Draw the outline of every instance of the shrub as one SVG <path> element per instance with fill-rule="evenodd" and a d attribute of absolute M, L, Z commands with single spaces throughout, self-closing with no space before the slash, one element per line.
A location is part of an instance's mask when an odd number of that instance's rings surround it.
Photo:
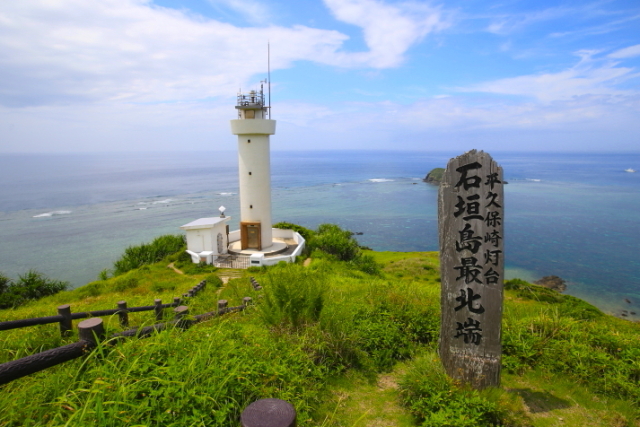
<path fill-rule="evenodd" d="M 349 261 L 353 260 L 360 255 L 360 248 L 356 240 L 352 237 L 353 233 L 349 231 L 343 230 L 338 226 L 334 224 L 321 224 L 316 231 L 316 235 L 313 239 L 311 244 L 312 248 L 321 250 L 336 257 L 340 261 Z"/>
<path fill-rule="evenodd" d="M 103 281 L 108 280 L 109 276 L 109 270 L 105 268 L 106 269 L 101 270 L 98 276 L 98 279 Z"/>
<path fill-rule="evenodd" d="M 507 290 L 516 290 L 530 286 L 531 286 L 531 284 L 523 280 L 518 278 L 508 280 L 504 281 L 504 289 Z"/>
<path fill-rule="evenodd" d="M 15 283 L 9 278 L 0 273 L 0 308 L 7 308 L 20 306 L 31 300 L 36 300 L 46 296 L 53 295 L 68 288 L 70 283 L 51 279 L 40 273 L 32 269 L 23 275 L 19 275 L 18 279 Z"/>
<path fill-rule="evenodd" d="M 381 264 L 377 263 L 374 257 L 370 255 L 365 254 L 361 254 L 351 261 L 350 261 L 353 266 L 357 269 L 371 275 L 379 275 L 381 271 Z"/>
<path fill-rule="evenodd" d="M 7 291 L 7 290 L 12 282 L 11 279 L 0 272 L 0 294 L 2 294 Z"/>
<path fill-rule="evenodd" d="M 137 246 L 130 246 L 126 248 L 124 253 L 114 264 L 113 276 L 117 276 L 129 271 L 140 267 L 144 265 L 152 264 L 160 261 L 167 256 L 186 249 L 185 237 L 182 235 L 166 235 L 155 238 L 150 244 L 144 244 Z"/>

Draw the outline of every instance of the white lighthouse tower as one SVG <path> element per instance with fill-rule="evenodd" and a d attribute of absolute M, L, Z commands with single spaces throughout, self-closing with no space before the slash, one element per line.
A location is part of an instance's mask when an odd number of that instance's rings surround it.
<path fill-rule="evenodd" d="M 262 86 L 259 92 L 253 90 L 246 94 L 238 94 L 237 103 L 238 119 L 230 120 L 232 133 L 238 136 L 239 183 L 240 209 L 240 241 L 234 243 L 230 249 L 234 251 L 254 250 L 264 252 L 278 251 L 281 243 L 274 241 L 272 232 L 271 203 L 270 141 L 270 135 L 275 135 L 276 121 L 269 118 L 270 114 L 269 108 L 266 104 Z"/>
<path fill-rule="evenodd" d="M 230 121 L 232 133 L 238 136 L 238 155 L 240 210 L 240 229 L 230 232 L 226 223 L 231 219 L 224 214 L 225 207 L 220 207 L 220 217 L 202 218 L 181 227 L 187 234 L 187 251 L 191 256 L 194 263 L 204 262 L 226 268 L 246 268 L 250 266 L 263 266 L 274 265 L 280 262 L 295 262 L 297 256 L 301 255 L 305 247 L 306 241 L 297 231 L 286 229 L 272 229 L 270 151 L 270 135 L 275 134 L 276 121 L 270 119 L 270 106 L 266 104 L 262 86 L 259 91 L 251 91 L 247 94 L 238 94 L 236 109 L 238 113 L 238 118 Z"/>

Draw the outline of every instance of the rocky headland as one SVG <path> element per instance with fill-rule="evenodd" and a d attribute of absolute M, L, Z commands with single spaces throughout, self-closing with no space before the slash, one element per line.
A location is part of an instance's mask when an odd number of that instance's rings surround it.
<path fill-rule="evenodd" d="M 445 170 L 444 168 L 434 168 L 427 174 L 423 180 L 425 182 L 436 185 L 439 185 L 443 177 Z"/>
<path fill-rule="evenodd" d="M 554 275 L 549 276 L 545 276 L 538 280 L 533 282 L 534 283 L 559 292 L 563 292 L 567 289 L 566 280 Z"/>

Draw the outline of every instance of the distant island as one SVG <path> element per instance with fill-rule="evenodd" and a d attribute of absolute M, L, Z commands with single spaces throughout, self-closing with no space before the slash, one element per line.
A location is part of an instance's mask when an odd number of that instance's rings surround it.
<path fill-rule="evenodd" d="M 427 174 L 423 180 L 425 182 L 436 185 L 439 185 L 443 177 L 445 170 L 444 168 L 434 168 Z"/>

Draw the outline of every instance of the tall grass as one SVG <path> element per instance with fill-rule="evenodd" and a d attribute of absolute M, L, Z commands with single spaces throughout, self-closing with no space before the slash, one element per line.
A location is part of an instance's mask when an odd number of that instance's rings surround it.
<path fill-rule="evenodd" d="M 324 298 L 327 287 L 326 278 L 322 275 L 316 274 L 299 265 L 295 264 L 290 266 L 286 265 L 279 265 L 269 270 L 263 280 L 265 291 L 263 300 L 260 305 L 262 319 L 270 328 L 289 328 L 297 330 L 304 326 L 318 321 L 325 303 Z"/>

